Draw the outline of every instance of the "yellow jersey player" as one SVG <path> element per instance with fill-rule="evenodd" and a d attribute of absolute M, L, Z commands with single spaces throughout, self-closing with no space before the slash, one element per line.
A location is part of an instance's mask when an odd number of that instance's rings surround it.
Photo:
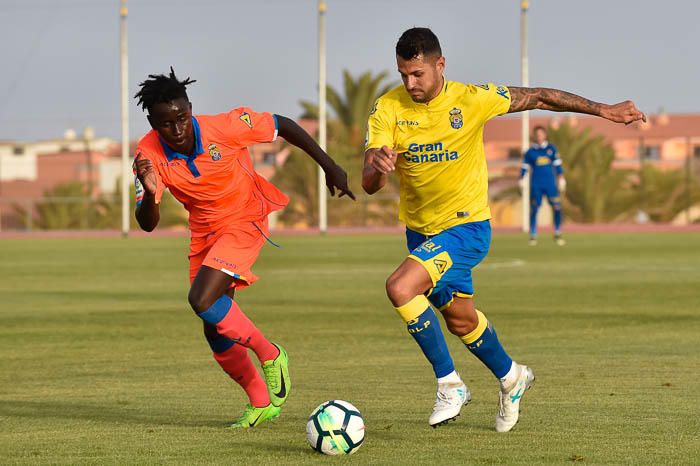
<path fill-rule="evenodd" d="M 386 280 L 387 295 L 433 368 L 437 381 L 437 398 L 428 422 L 433 428 L 456 418 L 471 398 L 469 391 L 456 371 L 433 307 L 441 312 L 450 332 L 461 339 L 469 351 L 491 370 L 500 383 L 496 431 L 509 432 L 518 421 L 521 398 L 534 381 L 533 370 L 512 360 L 498 340 L 493 324 L 474 305 L 471 271 L 487 254 L 491 242 L 490 213 L 488 202 L 488 175 L 482 139 L 484 123 L 499 115 L 533 109 L 587 113 L 625 124 L 646 118 L 630 100 L 609 106 L 556 89 L 509 87 L 489 83 L 480 85 L 449 81 L 444 78 L 445 62 L 437 36 L 427 28 L 412 28 L 403 33 L 396 46 L 396 60 L 403 84 L 379 98 L 372 109 L 369 121 L 362 184 L 369 195 L 385 186 L 389 174 L 395 170 L 400 180 L 400 199 L 399 218 L 405 225 L 409 256 Z"/>

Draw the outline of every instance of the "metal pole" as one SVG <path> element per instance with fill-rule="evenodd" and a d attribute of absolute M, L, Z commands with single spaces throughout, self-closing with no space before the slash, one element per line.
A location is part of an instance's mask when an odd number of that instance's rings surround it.
<path fill-rule="evenodd" d="M 2 204 L 3 206 L 2 199 L 2 182 L 3 184 L 2 175 L 2 169 L 3 157 L 4 156 L 0 155 L 0 231 L 2 231 Z"/>
<path fill-rule="evenodd" d="M 692 150 L 691 139 L 689 135 L 686 139 L 687 156 L 686 163 L 686 193 L 687 205 L 685 210 L 686 224 L 690 225 L 691 223 L 692 192 L 692 159 L 693 155 Z"/>
<path fill-rule="evenodd" d="M 126 0 L 121 0 L 120 13 L 120 57 L 121 79 L 121 127 L 122 131 L 121 140 L 122 150 L 121 155 L 122 167 L 121 186 L 122 236 L 127 238 L 130 227 L 130 216 L 129 201 L 130 185 L 129 181 L 132 173 L 129 161 L 129 117 L 128 102 L 129 98 L 128 93 L 128 57 L 127 18 L 128 12 Z"/>
<path fill-rule="evenodd" d="M 319 50 L 319 145 L 325 152 L 327 148 L 326 123 L 326 54 L 325 25 L 326 2 L 323 0 L 319 0 L 318 8 L 319 20 L 318 18 Z M 325 180 L 325 173 L 319 165 L 318 172 L 319 219 L 319 229 L 321 233 L 326 233 L 327 229 L 327 202 Z"/>
<path fill-rule="evenodd" d="M 528 28 L 527 15 L 529 4 L 529 0 L 521 0 L 521 33 L 520 37 L 521 47 L 521 87 L 529 87 L 528 47 Z M 529 202 L 530 192 L 530 173 L 528 169 L 525 175 L 522 192 L 522 232 L 529 232 L 529 211 L 530 207 Z M 521 115 L 521 153 L 523 154 L 528 150 L 529 144 L 529 111 L 524 111 Z"/>
<path fill-rule="evenodd" d="M 86 209 L 81 221 L 83 229 L 87 229 L 93 227 L 90 223 L 94 209 L 93 198 L 94 186 L 92 149 L 90 144 L 94 136 L 94 130 L 88 126 L 83 130 L 83 139 L 85 146 L 87 170 L 87 180 L 86 184 L 87 194 L 85 203 L 86 205 Z"/>

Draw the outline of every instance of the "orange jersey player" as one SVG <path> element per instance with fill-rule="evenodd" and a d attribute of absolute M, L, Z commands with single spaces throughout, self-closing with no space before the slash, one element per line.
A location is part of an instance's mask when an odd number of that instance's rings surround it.
<path fill-rule="evenodd" d="M 270 342 L 233 301 L 235 289 L 248 286 L 257 280 L 251 269 L 269 234 L 267 215 L 282 208 L 289 202 L 287 196 L 255 172 L 247 147 L 251 144 L 274 141 L 278 135 L 307 152 L 325 171 L 327 185 L 332 195 L 355 197 L 348 187 L 346 172 L 331 159 L 304 130 L 288 118 L 268 113 L 258 113 L 244 106 L 219 115 L 194 115 L 185 88 L 195 80 L 178 81 L 171 67 L 169 75 L 148 75 L 135 97 L 145 111 L 152 129 L 138 142 L 134 164 L 137 198 L 136 219 L 143 230 L 152 232 L 159 220 L 159 204 L 165 187 L 187 208 L 191 233 L 189 274 L 191 286 L 188 297 L 191 307 L 204 323 L 204 333 L 218 363 L 247 393 L 250 403 L 233 427 L 254 427 L 278 415 L 291 390 L 287 352 L 279 345 Z M 253 364 L 247 349 L 254 352 L 262 365 L 264 381 Z"/>

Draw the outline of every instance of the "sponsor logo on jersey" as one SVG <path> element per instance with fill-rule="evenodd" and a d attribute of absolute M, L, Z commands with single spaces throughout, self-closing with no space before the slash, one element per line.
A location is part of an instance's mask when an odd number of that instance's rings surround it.
<path fill-rule="evenodd" d="M 398 120 L 397 122 L 397 126 L 411 126 L 415 127 L 419 126 L 419 122 L 414 120 Z"/>
<path fill-rule="evenodd" d="M 461 109 L 454 107 L 449 113 L 449 117 L 452 128 L 456 129 L 460 129 L 463 125 L 463 118 Z"/>
<path fill-rule="evenodd" d="M 252 129 L 253 127 L 252 121 L 250 116 L 248 112 L 243 112 L 239 118 L 242 121 L 250 128 Z"/>
<path fill-rule="evenodd" d="M 457 151 L 451 151 L 447 148 L 445 148 L 442 142 L 435 142 L 437 143 L 421 144 L 413 143 L 408 146 L 408 150 L 402 154 L 407 162 L 415 163 L 438 162 L 446 162 L 456 160 L 460 157 Z"/>

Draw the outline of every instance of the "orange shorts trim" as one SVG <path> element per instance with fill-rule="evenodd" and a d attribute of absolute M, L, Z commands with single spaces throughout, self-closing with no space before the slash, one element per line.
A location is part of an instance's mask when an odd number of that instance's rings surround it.
<path fill-rule="evenodd" d="M 246 287 L 257 281 L 258 277 L 252 273 L 252 267 L 266 241 L 266 237 L 263 233 L 267 234 L 267 221 L 258 223 L 260 229 L 253 223 L 237 225 L 204 237 L 192 238 L 189 257 L 189 273 L 190 283 L 192 283 L 202 265 L 219 270 L 233 277 L 234 281 L 232 287 L 238 289 Z"/>

